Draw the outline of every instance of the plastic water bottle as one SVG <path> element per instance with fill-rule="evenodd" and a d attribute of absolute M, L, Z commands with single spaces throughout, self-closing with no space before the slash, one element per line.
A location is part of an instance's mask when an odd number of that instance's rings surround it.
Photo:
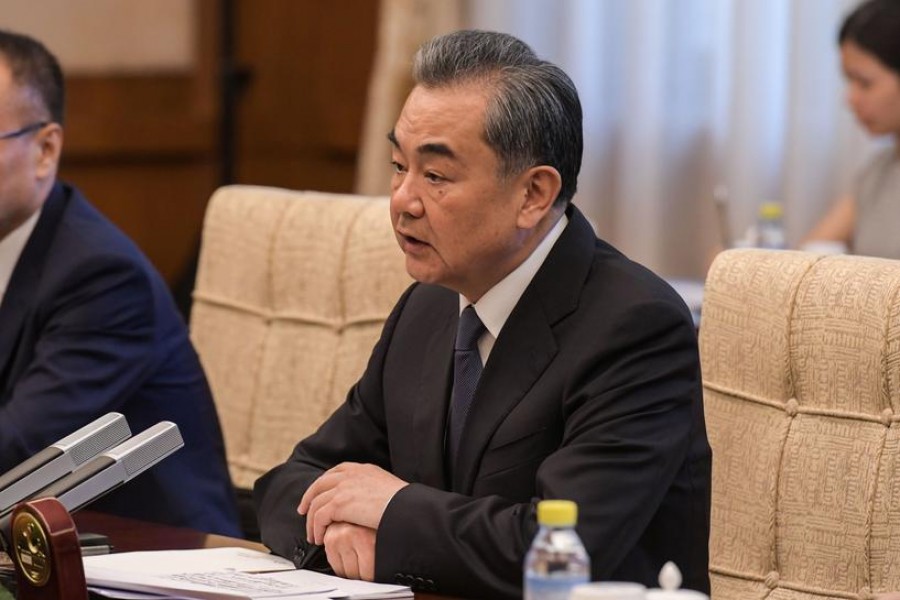
<path fill-rule="evenodd" d="M 783 222 L 783 210 L 781 205 L 776 202 L 764 202 L 759 209 L 759 215 L 757 225 L 757 246 L 761 248 L 772 249 L 785 249 L 787 246 L 786 234 Z"/>
<path fill-rule="evenodd" d="M 537 512 L 539 530 L 525 558 L 524 600 L 568 600 L 571 591 L 576 585 L 590 581 L 590 559 L 582 543 L 575 530 L 577 519 L 577 506 L 574 502 L 565 500 L 545 500 L 538 503 Z"/>

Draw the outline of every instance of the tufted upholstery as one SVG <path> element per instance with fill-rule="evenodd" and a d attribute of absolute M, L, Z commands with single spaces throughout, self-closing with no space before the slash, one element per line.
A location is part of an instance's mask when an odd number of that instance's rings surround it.
<path fill-rule="evenodd" d="M 361 374 L 386 317 L 404 289 L 411 283 L 391 229 L 386 199 L 230 185 L 215 192 L 207 210 L 191 319 L 191 334 L 209 378 L 223 428 L 231 475 L 237 488 L 250 488 L 259 475 L 285 460 L 296 442 L 310 433 L 342 402 L 348 390 Z"/>
<path fill-rule="evenodd" d="M 700 338 L 707 425 L 713 452 L 712 526 L 710 547 L 713 600 L 806 600 L 870 598 L 872 593 L 900 589 L 900 351 L 900 262 L 871 258 L 757 250 L 731 250 L 720 255 L 711 268 L 705 293 Z"/>

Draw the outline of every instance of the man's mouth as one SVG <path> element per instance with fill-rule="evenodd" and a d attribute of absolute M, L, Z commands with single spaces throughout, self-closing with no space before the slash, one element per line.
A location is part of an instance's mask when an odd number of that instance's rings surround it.
<path fill-rule="evenodd" d="M 400 238 L 403 243 L 412 247 L 421 247 L 427 245 L 427 243 L 411 235 L 402 232 L 398 232 Z"/>

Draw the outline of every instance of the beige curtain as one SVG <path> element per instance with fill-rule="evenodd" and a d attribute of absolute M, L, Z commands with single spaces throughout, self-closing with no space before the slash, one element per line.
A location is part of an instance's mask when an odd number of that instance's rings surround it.
<path fill-rule="evenodd" d="M 381 0 L 378 39 L 372 78 L 369 85 L 368 100 L 357 166 L 356 192 L 361 194 L 382 195 L 389 193 L 390 173 L 390 149 L 385 136 L 393 126 L 412 85 L 410 70 L 414 53 L 423 42 L 434 36 L 460 28 L 463 19 L 462 0 Z"/>
<path fill-rule="evenodd" d="M 796 245 L 832 201 L 846 189 L 871 146 L 843 104 L 843 85 L 835 36 L 840 19 L 858 0 L 467 0 L 465 26 L 511 32 L 530 44 L 538 54 L 560 65 L 576 81 L 584 108 L 585 147 L 576 203 L 596 224 L 600 235 L 643 264 L 668 277 L 703 277 L 719 238 L 712 193 L 720 186 L 729 193 L 729 228 L 738 238 L 754 222 L 761 203 L 773 200 L 783 203 L 789 244 Z"/>

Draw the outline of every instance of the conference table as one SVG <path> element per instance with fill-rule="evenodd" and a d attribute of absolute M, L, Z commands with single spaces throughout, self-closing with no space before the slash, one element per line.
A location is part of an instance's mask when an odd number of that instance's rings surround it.
<path fill-rule="evenodd" d="M 77 512 L 73 516 L 78 531 L 105 534 L 116 552 L 153 550 L 193 549 L 223 547 L 243 547 L 264 551 L 268 550 L 261 544 L 241 539 L 206 533 L 184 528 L 155 524 L 86 510 Z M 460 600 L 447 596 L 431 594 L 415 593 L 415 600 Z"/>

